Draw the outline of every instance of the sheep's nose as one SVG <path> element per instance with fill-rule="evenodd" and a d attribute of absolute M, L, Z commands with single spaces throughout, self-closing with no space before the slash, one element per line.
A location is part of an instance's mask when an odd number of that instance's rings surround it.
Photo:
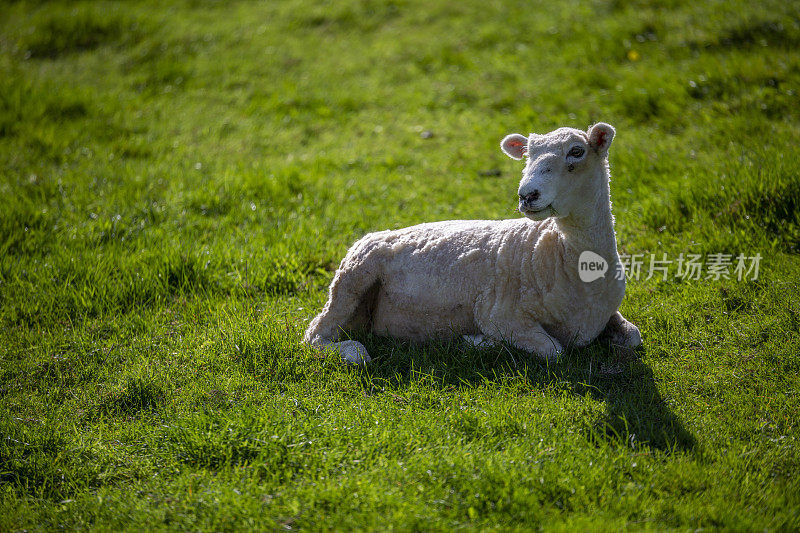
<path fill-rule="evenodd" d="M 524 195 L 520 194 L 519 197 L 521 201 L 528 203 L 537 201 L 540 195 L 540 193 L 538 189 Z"/>

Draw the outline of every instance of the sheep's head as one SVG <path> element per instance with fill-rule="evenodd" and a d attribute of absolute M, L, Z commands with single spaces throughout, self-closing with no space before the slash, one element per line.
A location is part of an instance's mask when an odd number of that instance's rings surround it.
<path fill-rule="evenodd" d="M 564 217 L 593 208 L 598 193 L 608 186 L 608 150 L 615 134 L 614 127 L 604 123 L 597 123 L 586 132 L 571 128 L 560 128 L 544 135 L 530 134 L 528 138 L 519 134 L 512 134 L 505 137 L 501 144 L 502 150 L 510 157 L 517 160 L 527 158 L 519 188 L 519 211 L 529 218 L 535 220 L 542 220 L 549 217 Z"/>

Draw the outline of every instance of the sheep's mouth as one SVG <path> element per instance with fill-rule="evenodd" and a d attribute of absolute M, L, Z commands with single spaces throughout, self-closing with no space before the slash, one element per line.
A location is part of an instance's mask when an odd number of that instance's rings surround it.
<path fill-rule="evenodd" d="M 524 208 L 519 209 L 520 212 L 526 215 L 539 215 L 552 210 L 552 204 L 548 204 L 548 205 L 540 209 Z"/>
<path fill-rule="evenodd" d="M 556 215 L 556 213 L 553 209 L 551 204 L 550 204 L 540 209 L 520 208 L 519 211 L 526 217 L 535 221 L 540 221 L 545 219 Z"/>

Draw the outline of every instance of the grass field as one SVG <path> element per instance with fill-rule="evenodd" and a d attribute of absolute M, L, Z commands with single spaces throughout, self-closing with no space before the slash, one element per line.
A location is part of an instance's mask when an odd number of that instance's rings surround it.
<path fill-rule="evenodd" d="M 535 530 L 800 530 L 800 97 L 800 5 L 796 2 L 636 0 L 531 2 L 382 0 L 0 3 L 0 530 Z M 450 218 L 514 218 L 520 165 L 501 154 L 498 141 L 509 132 L 545 132 L 560 126 L 584 127 L 602 119 L 618 128 L 611 151 L 612 191 L 620 252 L 677 259 L 680 254 L 762 256 L 757 279 L 674 276 L 630 279 L 622 313 L 641 328 L 645 346 L 632 361 L 599 344 L 569 351 L 553 366 L 507 347 L 481 351 L 456 342 L 412 345 L 377 337 L 362 338 L 375 361 L 365 368 L 345 367 L 333 353 L 315 353 L 299 343 L 306 323 L 322 307 L 333 270 L 349 245 L 366 232 Z"/>

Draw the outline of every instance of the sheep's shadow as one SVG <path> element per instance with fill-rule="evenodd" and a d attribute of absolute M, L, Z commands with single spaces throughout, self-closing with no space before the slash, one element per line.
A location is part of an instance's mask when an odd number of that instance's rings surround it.
<path fill-rule="evenodd" d="M 526 389 L 567 390 L 576 395 L 588 395 L 606 403 L 607 411 L 603 419 L 595 421 L 590 437 L 632 446 L 641 445 L 665 451 L 695 449 L 696 440 L 669 407 L 659 392 L 653 370 L 641 360 L 647 353 L 641 348 L 635 351 L 617 349 L 599 340 L 584 349 L 570 349 L 553 364 L 543 363 L 527 354 L 505 347 L 481 350 L 468 347 L 461 342 L 443 343 L 415 346 L 388 339 L 371 336 L 363 339 L 374 359 L 361 373 L 361 381 L 367 393 L 378 390 L 390 383 L 394 387 L 409 385 L 415 380 L 426 379 L 443 388 L 455 386 L 475 386 L 508 378 L 526 380 Z"/>

